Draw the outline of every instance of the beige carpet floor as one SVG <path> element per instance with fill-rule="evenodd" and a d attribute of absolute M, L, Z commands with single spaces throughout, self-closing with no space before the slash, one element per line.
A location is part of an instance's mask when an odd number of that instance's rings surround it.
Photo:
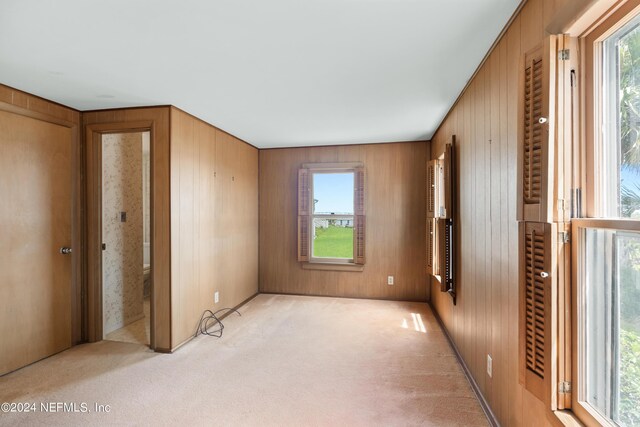
<path fill-rule="evenodd" d="M 231 315 L 225 319 L 224 336 L 220 339 L 202 336 L 190 342 L 173 354 L 158 354 L 141 345 L 110 341 L 81 345 L 0 378 L 0 402 L 35 403 L 38 411 L 29 413 L 0 413 L 0 425 L 129 425 L 366 426 L 487 426 L 487 421 L 443 333 L 426 304 L 398 302 L 274 295 L 259 295 L 241 308 L 242 317 Z M 41 402 L 51 405 L 60 402 L 79 405 L 85 403 L 89 412 L 42 412 Z M 95 404 L 109 406 L 109 412 L 95 412 Z"/>

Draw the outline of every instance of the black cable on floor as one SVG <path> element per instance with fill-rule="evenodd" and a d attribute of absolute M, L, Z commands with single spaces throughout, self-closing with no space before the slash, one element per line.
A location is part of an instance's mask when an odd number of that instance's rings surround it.
<path fill-rule="evenodd" d="M 236 313 L 240 316 L 242 315 L 236 309 L 230 308 L 223 308 L 214 312 L 208 309 L 204 311 L 199 322 L 198 327 L 194 336 L 195 338 L 200 334 L 221 338 L 222 336 L 224 328 L 224 325 L 220 319 L 216 315 L 223 311 L 232 311 Z M 214 327 L 218 327 L 215 330 L 209 330 Z"/>

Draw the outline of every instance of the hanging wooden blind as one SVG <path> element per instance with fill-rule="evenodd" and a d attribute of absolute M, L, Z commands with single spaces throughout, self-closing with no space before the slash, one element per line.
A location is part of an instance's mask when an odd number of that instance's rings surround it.
<path fill-rule="evenodd" d="M 555 224 L 527 222 L 520 224 L 521 243 L 520 306 L 520 338 L 521 380 L 527 389 L 540 399 L 546 402 L 550 373 L 552 296 L 555 276 L 551 270 L 554 248 L 552 240 Z"/>
<path fill-rule="evenodd" d="M 298 261 L 309 261 L 310 255 L 310 220 L 311 216 L 310 183 L 310 176 L 309 169 L 303 168 L 298 170 L 298 219 L 297 223 L 298 237 Z"/>
<path fill-rule="evenodd" d="M 365 251 L 366 229 L 365 204 L 365 172 L 364 167 L 357 167 L 354 171 L 354 199 L 355 207 L 354 226 L 354 263 L 362 265 L 365 264 Z"/>

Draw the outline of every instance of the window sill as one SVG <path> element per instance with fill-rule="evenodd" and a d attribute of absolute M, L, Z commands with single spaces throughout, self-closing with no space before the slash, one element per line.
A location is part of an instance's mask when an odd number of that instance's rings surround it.
<path fill-rule="evenodd" d="M 575 415 L 572 411 L 568 410 L 558 410 L 552 412 L 558 420 L 565 426 L 576 427 L 584 425 Z"/>
<path fill-rule="evenodd" d="M 302 263 L 302 269 L 316 270 L 339 271 L 345 271 L 362 272 L 364 269 L 364 265 L 355 264 L 351 263 L 334 263 L 312 262 L 306 262 Z"/>

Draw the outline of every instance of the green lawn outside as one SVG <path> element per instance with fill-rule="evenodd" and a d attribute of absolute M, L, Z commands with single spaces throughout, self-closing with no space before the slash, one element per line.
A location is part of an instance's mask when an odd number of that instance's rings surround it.
<path fill-rule="evenodd" d="M 325 229 L 321 228 L 316 228 L 316 236 L 313 245 L 313 257 L 344 258 L 353 259 L 353 228 L 332 226 Z"/>

